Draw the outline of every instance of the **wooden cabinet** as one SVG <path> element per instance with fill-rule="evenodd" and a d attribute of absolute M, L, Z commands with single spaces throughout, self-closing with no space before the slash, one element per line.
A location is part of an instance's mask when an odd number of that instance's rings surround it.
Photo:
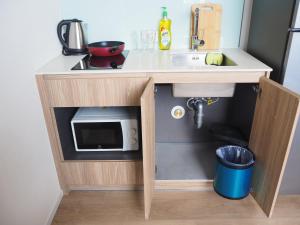
<path fill-rule="evenodd" d="M 274 208 L 286 162 L 288 157 L 295 129 L 299 115 L 300 109 L 299 105 L 300 97 L 273 81 L 265 77 L 261 77 L 259 83 L 259 92 L 257 97 L 256 106 L 249 144 L 250 148 L 256 155 L 256 163 L 253 181 L 253 190 L 252 194 L 258 205 L 262 208 L 266 215 L 270 217 Z M 144 119 L 143 124 L 144 128 L 143 130 L 145 139 L 143 145 L 145 145 L 143 162 L 144 168 L 145 214 L 147 220 L 150 216 L 150 212 L 155 180 L 154 170 L 155 166 L 155 151 L 153 146 L 155 146 L 153 135 L 153 119 L 152 115 L 155 107 L 153 90 L 154 86 L 150 80 L 143 94 L 141 104 Z"/>
<path fill-rule="evenodd" d="M 52 107 L 69 107 L 108 106 L 136 106 L 140 105 L 140 97 L 149 78 L 84 78 L 80 78 L 64 79 L 45 79 L 45 83 L 49 98 L 49 102 Z"/>
<path fill-rule="evenodd" d="M 148 83 L 141 97 L 141 105 L 142 127 L 143 151 L 143 161 L 144 183 L 144 202 L 145 218 L 149 220 L 154 189 L 155 173 L 155 113 L 154 90 L 154 83 L 152 78 Z"/>
<path fill-rule="evenodd" d="M 66 76 L 53 75 L 45 76 L 41 75 L 37 76 L 37 81 L 47 127 L 56 168 L 60 184 L 66 194 L 69 190 L 88 189 L 133 189 L 137 188 L 143 184 L 143 164 L 141 160 L 105 160 L 65 160 L 62 151 L 62 147 L 58 131 L 56 117 L 54 110 L 55 107 L 73 107 L 134 106 L 140 106 L 140 98 L 149 79 L 143 73 L 138 76 L 130 77 L 123 76 L 119 77 L 108 74 L 106 76 L 102 74 L 101 76 L 90 75 Z"/>
<path fill-rule="evenodd" d="M 56 167 L 62 189 L 92 187 L 113 186 L 117 187 L 134 186 L 144 184 L 144 200 L 145 218 L 149 220 L 154 192 L 155 174 L 155 108 L 154 87 L 155 83 L 215 83 L 222 74 L 216 74 L 210 78 L 192 76 L 187 73 L 188 77 L 169 73 L 170 74 L 148 74 L 153 78 L 139 77 L 109 77 L 109 75 L 100 78 L 96 76 L 88 77 L 81 75 L 68 77 L 50 76 L 38 76 L 37 80 L 50 140 Z M 62 159 L 60 146 L 53 107 L 80 107 L 84 106 L 141 106 L 143 161 L 113 162 L 105 162 L 95 161 L 91 162 L 83 161 L 67 162 Z M 268 216 L 272 215 L 289 152 L 299 114 L 299 105 L 300 97 L 267 78 L 261 76 L 269 74 L 254 72 L 253 74 L 247 73 L 242 75 L 261 77 L 259 82 L 260 86 L 255 111 L 249 146 L 256 156 L 256 163 L 253 181 L 253 197 Z M 234 76 L 229 76 L 227 83 L 233 82 Z M 243 83 L 244 76 L 238 82 Z"/>
<path fill-rule="evenodd" d="M 253 191 L 252 195 L 260 206 L 269 217 L 272 215 L 286 164 L 299 115 L 300 106 L 299 106 L 300 96 L 297 95 L 275 82 L 263 77 L 260 80 L 260 88 L 256 103 L 256 106 L 249 144 L 250 149 L 256 154 L 256 163 L 253 181 Z"/>
<path fill-rule="evenodd" d="M 72 189 L 88 188 L 99 187 L 114 187 L 127 188 L 139 186 L 143 184 L 143 178 L 142 161 L 107 161 L 93 162 L 83 161 L 79 162 L 73 161 L 75 162 L 62 162 L 61 165 L 62 171 L 66 184 Z"/>

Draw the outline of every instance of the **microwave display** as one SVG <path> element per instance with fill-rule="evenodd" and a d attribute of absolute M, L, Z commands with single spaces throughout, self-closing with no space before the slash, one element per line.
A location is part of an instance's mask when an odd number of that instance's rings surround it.
<path fill-rule="evenodd" d="M 78 150 L 83 149 L 123 149 L 123 139 L 121 123 L 119 122 L 111 122 L 107 123 L 103 122 L 98 123 L 92 122 L 94 123 L 74 123 L 74 131 L 75 131 Z"/>

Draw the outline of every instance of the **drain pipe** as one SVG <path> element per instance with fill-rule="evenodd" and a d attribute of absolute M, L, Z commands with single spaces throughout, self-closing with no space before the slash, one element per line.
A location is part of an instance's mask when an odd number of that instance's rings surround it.
<path fill-rule="evenodd" d="M 203 104 L 200 98 L 189 98 L 187 102 L 187 106 L 189 109 L 194 111 L 194 123 L 197 129 L 200 129 L 202 127 L 203 123 L 203 115 L 204 117 L 203 110 Z"/>
<path fill-rule="evenodd" d="M 189 98 L 187 101 L 187 106 L 189 110 L 193 110 L 194 112 L 194 123 L 196 128 L 199 129 L 203 126 L 203 119 L 204 115 L 203 110 L 204 105 L 208 106 L 218 101 L 220 99 L 218 98 Z"/>

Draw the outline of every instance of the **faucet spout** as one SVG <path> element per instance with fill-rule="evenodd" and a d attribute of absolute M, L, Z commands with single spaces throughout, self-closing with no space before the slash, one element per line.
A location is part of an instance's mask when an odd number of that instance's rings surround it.
<path fill-rule="evenodd" d="M 195 9 L 194 22 L 194 30 L 193 34 L 194 36 L 198 36 L 198 31 L 199 19 L 199 15 L 200 9 L 198 8 Z"/>

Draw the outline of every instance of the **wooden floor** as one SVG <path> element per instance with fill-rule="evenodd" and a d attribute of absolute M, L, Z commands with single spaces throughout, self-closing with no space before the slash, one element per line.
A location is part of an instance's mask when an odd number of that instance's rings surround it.
<path fill-rule="evenodd" d="M 148 222 L 144 220 L 143 203 L 143 192 L 139 191 L 73 191 L 69 195 L 64 197 L 53 221 L 52 225 L 97 225 L 101 224 L 106 225 L 174 225 L 231 225 L 235 224 L 244 225 L 279 225 L 283 224 L 292 225 L 300 225 L 300 196 L 280 196 L 276 205 L 273 217 L 269 220 L 256 204 L 252 197 L 247 198 L 239 201 L 228 200 L 220 197 L 213 192 L 156 192 L 152 205 L 151 218 Z"/>

